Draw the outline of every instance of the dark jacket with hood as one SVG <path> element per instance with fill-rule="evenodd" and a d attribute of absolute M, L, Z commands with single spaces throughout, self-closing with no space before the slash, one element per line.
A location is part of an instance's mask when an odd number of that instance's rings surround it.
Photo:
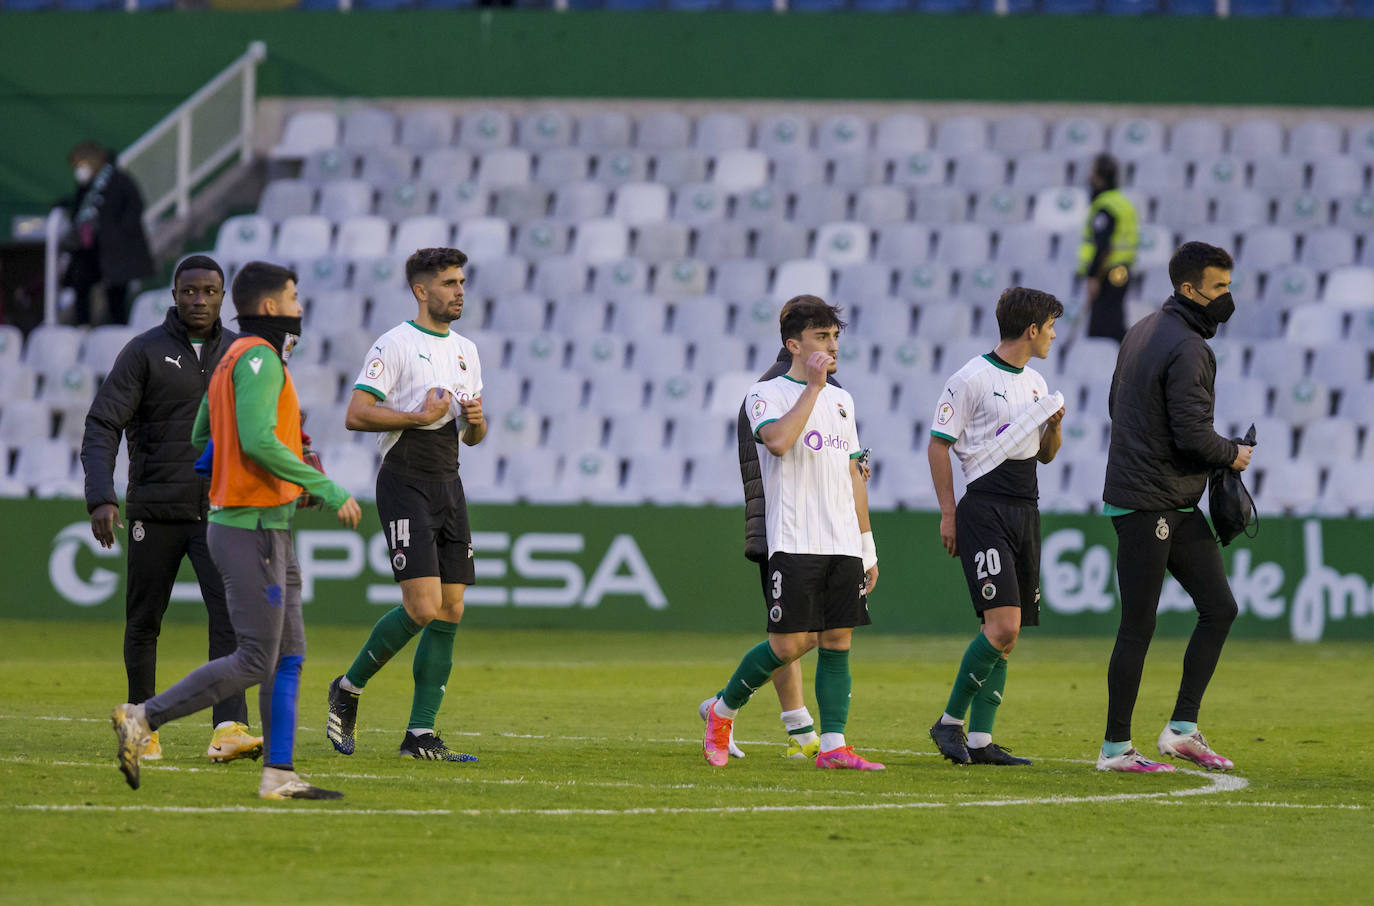
<path fill-rule="evenodd" d="M 203 519 L 208 511 L 209 480 L 194 473 L 193 465 L 200 452 L 190 440 L 196 415 L 216 364 L 237 335 L 216 321 L 198 359 L 186 329 L 173 305 L 161 325 L 135 337 L 124 347 L 96 395 L 87 415 L 81 451 L 88 513 L 103 503 L 117 503 L 112 473 L 122 433 L 128 432 L 130 460 L 126 518 L 155 521 L 191 521 Z"/>
<path fill-rule="evenodd" d="M 1103 499 L 1106 503 L 1133 510 L 1161 511 L 1196 506 L 1205 488 L 1210 468 L 1230 465 L 1239 453 L 1237 444 L 1216 433 L 1213 424 L 1216 360 L 1207 340 L 1216 334 L 1217 323 L 1202 305 L 1175 294 L 1159 310 L 1145 317 L 1127 331 L 1119 352 L 1108 401 L 1112 427 Z"/>

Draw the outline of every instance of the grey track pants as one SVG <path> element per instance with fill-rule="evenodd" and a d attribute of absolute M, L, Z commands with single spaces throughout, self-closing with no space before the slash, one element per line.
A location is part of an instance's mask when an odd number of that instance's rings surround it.
<path fill-rule="evenodd" d="M 234 653 L 208 662 L 145 703 L 147 723 L 153 728 L 202 710 L 253 685 L 259 685 L 260 715 L 265 736 L 270 740 L 271 703 L 274 675 L 280 658 L 292 655 L 305 656 L 305 642 L 301 603 L 301 579 L 289 530 L 236 528 L 210 522 L 207 534 L 210 553 L 223 578 L 229 615 L 238 641 Z"/>

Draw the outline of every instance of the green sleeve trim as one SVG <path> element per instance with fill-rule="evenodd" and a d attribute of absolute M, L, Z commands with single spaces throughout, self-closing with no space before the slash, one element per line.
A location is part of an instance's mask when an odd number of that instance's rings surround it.
<path fill-rule="evenodd" d="M 252 370 L 247 355 L 236 363 L 233 374 L 236 400 L 236 418 L 240 445 L 244 454 L 272 475 L 301 487 L 323 500 L 335 510 L 350 496 L 344 489 L 304 462 L 277 438 L 275 432 L 278 400 L 285 380 L 285 372 L 280 359 L 273 355 L 262 355 L 258 373 Z"/>
<path fill-rule="evenodd" d="M 931 433 L 932 437 L 937 437 L 947 441 L 952 444 L 957 443 L 957 439 L 953 437 L 938 431 L 932 430 Z"/>
<path fill-rule="evenodd" d="M 200 402 L 193 427 L 192 442 L 195 447 L 202 450 L 206 447 L 211 435 L 209 416 L 208 393 Z"/>
<path fill-rule="evenodd" d="M 863 455 L 862 449 L 850 454 L 849 459 L 853 460 L 857 459 Z"/>
<path fill-rule="evenodd" d="M 759 431 L 765 426 L 779 420 L 777 419 L 769 419 L 760 423 L 754 430 L 753 435 L 756 440 L 759 440 Z"/>
<path fill-rule="evenodd" d="M 1103 515 L 1111 517 L 1122 516 L 1135 512 L 1135 510 L 1107 503 L 1104 503 L 1102 509 Z"/>
<path fill-rule="evenodd" d="M 380 401 L 385 401 L 386 395 L 382 392 L 370 386 L 360 383 L 356 383 L 352 389 L 362 390 L 374 396 Z"/>

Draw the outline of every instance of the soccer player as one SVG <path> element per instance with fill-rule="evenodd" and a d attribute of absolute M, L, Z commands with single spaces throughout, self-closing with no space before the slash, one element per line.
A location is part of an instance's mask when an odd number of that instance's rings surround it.
<path fill-rule="evenodd" d="M 1130 744 L 1131 721 L 1166 570 L 1175 576 L 1193 600 L 1199 616 L 1184 656 L 1182 676 L 1172 716 L 1156 742 L 1159 752 L 1209 769 L 1232 770 L 1233 761 L 1213 751 L 1197 727 L 1200 704 L 1238 610 L 1211 527 L 1197 507 L 1212 468 L 1247 469 L 1253 449 L 1217 434 L 1213 426 L 1215 358 L 1207 342 L 1235 311 L 1230 286 L 1232 258 L 1225 250 L 1202 242 L 1187 242 L 1176 251 L 1168 266 L 1174 293 L 1160 308 L 1128 329 L 1119 352 L 1108 401 L 1112 425 L 1103 499 L 1118 538 L 1116 565 L 1121 599 L 1120 625 L 1108 669 L 1108 711 L 1105 738 L 1096 766 L 1099 770 L 1138 773 L 1171 772 L 1174 766 L 1145 758 Z"/>
<path fill-rule="evenodd" d="M 302 487 L 334 511 L 342 524 L 355 529 L 361 516 L 358 504 L 346 490 L 303 462 L 299 400 L 285 364 L 301 331 L 301 311 L 292 270 L 269 264 L 250 261 L 235 276 L 232 293 L 242 335 L 224 352 L 196 418 L 191 437 L 198 447 L 213 444 L 208 546 L 225 584 L 228 611 L 237 637 L 237 650 L 200 667 L 168 689 L 140 704 L 125 703 L 115 709 L 111 718 L 118 741 L 117 760 L 131 788 L 139 789 L 141 754 L 152 732 L 167 722 L 192 714 L 256 684 L 267 752 L 258 796 L 268 799 L 338 799 L 343 794 L 314 787 L 294 773 L 293 758 L 297 695 L 304 651 L 300 574 L 292 543 L 291 520 Z"/>
<path fill-rule="evenodd" d="M 135 337 L 122 350 L 96 394 L 86 417 L 81 453 L 85 476 L 85 495 L 94 537 L 105 549 L 115 545 L 114 527 L 121 527 L 113 474 L 121 434 L 127 434 L 131 461 L 125 514 L 133 523 L 127 550 L 126 619 L 123 647 L 129 702 L 141 704 L 156 693 L 157 640 L 178 570 L 187 557 L 195 570 L 208 618 L 210 660 L 230 654 L 237 645 L 220 573 L 211 557 L 206 539 L 209 481 L 194 471 L 197 453 L 189 432 L 219 358 L 238 335 L 220 324 L 225 278 L 217 261 L 202 255 L 192 255 L 179 262 L 173 275 L 173 302 L 162 324 Z M 213 733 L 206 754 L 215 763 L 261 755 L 263 739 L 249 732 L 246 700 L 242 691 L 213 704 Z M 159 735 L 154 731 L 141 759 L 154 761 L 162 757 Z"/>
<path fill-rule="evenodd" d="M 820 750 L 814 761 L 822 769 L 883 770 L 884 765 L 861 758 L 845 740 L 851 685 L 849 654 L 854 627 L 871 623 L 866 602 L 878 579 L 876 548 L 869 523 L 866 487 L 857 462 L 861 453 L 855 423 L 855 403 L 848 392 L 826 381 L 835 370 L 838 338 L 844 326 L 839 309 L 812 295 L 791 298 L 780 316 L 780 334 L 793 362 L 783 375 L 753 385 L 746 396 L 750 424 L 759 446 L 765 497 L 768 581 L 765 598 L 768 638 L 749 651 L 707 712 L 703 751 L 708 763 L 720 767 L 728 761 L 732 724 L 740 708 L 779 669 L 819 643 L 816 694 L 821 720 Z"/>
<path fill-rule="evenodd" d="M 932 422 L 928 459 L 941 514 L 939 536 L 948 554 L 960 557 L 974 610 L 983 626 L 964 653 L 944 714 L 929 730 L 942 756 L 957 764 L 1029 765 L 1031 760 L 1015 756 L 992 741 L 993 725 L 1005 686 L 1008 660 L 1023 627 L 1039 623 L 1040 530 L 1036 462 L 1052 462 L 1061 444 L 1062 395 L 1049 393 L 1045 379 L 1027 364 L 1031 358 L 1047 358 L 1063 306 L 1052 294 L 1016 286 L 1003 292 L 995 309 L 1001 338 L 994 350 L 967 362 L 947 380 Z M 956 508 L 949 450 L 953 449 L 969 483 Z M 964 734 L 964 717 L 971 710 L 969 735 Z"/>
<path fill-rule="evenodd" d="M 471 446 L 483 441 L 487 428 L 480 397 L 483 386 L 476 345 L 450 328 L 463 311 L 466 255 L 455 248 L 430 248 L 417 250 L 406 262 L 406 279 L 417 302 L 417 318 L 394 327 L 377 340 L 360 372 L 347 409 L 346 423 L 349 430 L 378 432 L 383 458 L 376 485 L 378 511 L 390 550 L 393 575 L 401 588 L 402 604 L 382 616 L 348 670 L 330 684 L 327 735 L 337 751 L 348 756 L 354 752 L 358 700 L 368 681 L 415 635 L 420 635 L 413 661 L 414 693 L 407 731 L 398 750 L 401 757 L 447 761 L 476 761 L 474 756 L 451 751 L 433 730 L 451 669 L 455 635 L 462 615 L 465 588 L 474 581 L 470 525 L 459 470 L 459 442 Z"/>

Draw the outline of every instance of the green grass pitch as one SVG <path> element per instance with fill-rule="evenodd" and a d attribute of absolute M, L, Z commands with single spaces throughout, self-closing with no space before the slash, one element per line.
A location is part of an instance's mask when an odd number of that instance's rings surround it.
<path fill-rule="evenodd" d="M 475 620 L 461 630 L 439 729 L 452 746 L 481 756 L 477 764 L 416 763 L 395 756 L 409 709 L 409 650 L 372 682 L 361 706 L 358 754 L 336 756 L 323 735 L 325 688 L 364 639 L 365 627 L 310 627 L 297 748 L 298 771 L 347 795 L 342 802 L 267 803 L 256 799 L 257 763 L 208 764 L 208 713 L 162 728 L 165 761 L 145 766 L 142 790 L 129 791 L 115 767 L 108 713 L 124 693 L 118 624 L 0 621 L 0 903 L 656 903 L 663 902 L 1304 903 L 1365 898 L 1374 839 L 1374 699 L 1367 644 L 1231 642 L 1205 702 L 1202 725 L 1213 744 L 1239 764 L 1234 775 L 1107 776 L 1090 767 L 1101 734 L 1110 639 L 1049 639 L 1027 631 L 1013 659 L 996 738 L 1037 763 L 1025 769 L 950 766 L 936 756 L 925 730 L 940 712 L 966 638 L 857 635 L 849 740 L 889 767 L 884 773 L 825 772 L 781 757 L 783 737 L 772 690 L 762 690 L 738 721 L 736 735 L 749 757 L 712 770 L 701 758 L 697 703 L 723 683 L 754 636 L 492 631 Z M 1172 704 L 1184 642 L 1158 639 L 1151 652 L 1136 714 L 1136 744 L 1149 752 Z M 205 638 L 199 626 L 177 623 L 164 628 L 160 682 L 168 683 L 198 664 Z"/>

